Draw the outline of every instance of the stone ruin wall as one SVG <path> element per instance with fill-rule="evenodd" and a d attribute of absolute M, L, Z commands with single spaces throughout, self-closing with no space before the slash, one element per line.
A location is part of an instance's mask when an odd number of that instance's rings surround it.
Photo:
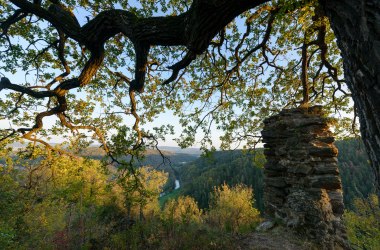
<path fill-rule="evenodd" d="M 265 180 L 264 201 L 267 215 L 275 219 L 305 235 L 309 239 L 319 243 L 325 249 L 345 249 L 349 248 L 344 227 L 341 219 L 344 210 L 342 186 L 337 163 L 338 150 L 333 144 L 334 138 L 329 129 L 328 119 L 324 118 L 321 106 L 306 108 L 285 109 L 278 114 L 265 120 L 262 135 L 265 146 L 264 152 L 267 160 L 264 172 Z"/>

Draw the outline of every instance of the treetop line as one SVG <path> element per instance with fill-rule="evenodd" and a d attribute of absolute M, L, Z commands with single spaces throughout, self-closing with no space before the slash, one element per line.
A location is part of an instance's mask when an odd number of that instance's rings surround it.
<path fill-rule="evenodd" d="M 29 32 L 41 39 L 47 38 L 47 47 L 28 56 L 40 61 L 55 62 L 55 68 L 65 69 L 59 76 L 46 75 L 41 82 L 33 86 L 14 83 L 5 76 L 1 78 L 0 90 L 7 89 L 13 91 L 13 108 L 6 102 L 2 103 L 3 119 L 14 117 L 22 106 L 34 99 L 38 106 L 46 99 L 45 110 L 36 114 L 33 126 L 7 130 L 2 132 L 4 140 L 19 134 L 24 138 L 50 146 L 35 135 L 43 129 L 43 118 L 56 115 L 63 126 L 73 131 L 81 129 L 92 130 L 108 151 L 107 137 L 103 136 L 104 128 L 100 129 L 92 123 L 83 124 L 86 119 L 76 121 L 67 114 L 74 100 L 69 91 L 82 88 L 95 84 L 101 85 L 94 76 L 104 69 L 125 85 L 131 104 L 127 109 L 120 101 L 125 93 L 112 92 L 115 104 L 125 108 L 123 112 L 135 117 L 134 130 L 138 137 L 132 148 L 138 148 L 147 140 L 154 137 L 138 128 L 141 118 L 138 114 L 136 93 L 148 92 L 149 98 L 153 98 L 155 84 L 145 84 L 149 76 L 149 83 L 153 82 L 150 73 L 153 65 L 160 65 L 157 54 L 156 47 L 169 48 L 165 52 L 170 56 L 171 51 L 182 50 L 184 56 L 174 51 L 173 56 L 177 61 L 169 67 L 172 75 L 160 82 L 160 86 L 170 85 L 169 95 L 180 95 L 177 89 L 182 88 L 184 92 L 193 87 L 188 95 L 182 93 L 182 98 L 200 98 L 205 103 L 211 102 L 210 96 L 220 93 L 217 103 L 208 112 L 196 110 L 188 117 L 196 121 L 194 126 L 186 126 L 185 133 L 194 135 L 197 128 L 202 127 L 206 136 L 210 129 L 201 125 L 207 120 L 220 122 L 229 132 L 223 137 L 227 141 L 239 138 L 255 137 L 254 128 L 244 129 L 244 134 L 231 132 L 253 118 L 247 115 L 227 124 L 224 120 L 231 120 L 231 104 L 239 105 L 243 111 L 251 109 L 256 117 L 269 115 L 271 106 L 306 105 L 310 102 L 325 103 L 333 110 L 347 106 L 346 96 L 350 95 L 343 85 L 348 84 L 361 125 L 360 129 L 374 168 L 379 169 L 380 136 L 379 99 L 379 66 L 379 47 L 378 24 L 379 2 L 374 0 L 369 1 L 351 0 L 344 4 L 339 1 L 267 1 L 261 0 L 175 1 L 168 5 L 164 0 L 160 5 L 177 10 L 175 15 L 152 17 L 147 7 L 157 7 L 159 3 L 140 1 L 148 14 L 144 15 L 122 3 L 118 3 L 127 10 L 114 9 L 115 0 L 108 3 L 89 2 L 73 3 L 69 1 L 13 0 L 2 2 L 1 10 L 2 16 L 0 42 L 6 50 L 2 52 L 3 63 L 9 62 L 9 58 L 29 53 L 17 50 L 12 43 L 12 37 L 21 37 L 29 39 L 25 33 Z M 135 58 L 134 75 L 132 81 L 120 72 L 112 72 L 104 63 L 107 53 L 113 53 L 106 44 L 120 40 L 120 36 L 127 37 L 133 47 L 122 48 Z M 299 60 L 289 60 L 285 68 L 276 61 L 285 56 L 283 50 L 292 42 L 298 47 Z M 195 80 L 205 79 L 194 87 L 191 82 L 181 85 L 182 75 L 189 70 L 195 70 L 201 66 L 213 68 L 211 72 L 191 73 Z M 81 26 L 72 11 L 80 5 L 92 10 L 93 18 Z M 256 81 L 263 84 L 261 88 L 243 85 L 243 81 L 255 79 L 267 68 L 271 68 L 269 76 Z M 46 21 L 55 29 L 54 34 L 46 34 L 35 26 L 42 20 Z M 79 60 L 67 55 L 69 50 L 78 46 L 88 55 Z M 231 22 L 238 16 L 244 17 L 246 30 L 242 35 Z M 342 56 L 345 72 L 345 81 L 341 77 L 341 62 L 330 26 L 334 31 Z M 69 78 L 75 59 L 80 70 L 78 77 Z M 160 102 L 160 98 L 150 100 L 140 97 L 140 101 L 154 105 Z M 276 32 L 280 34 L 277 38 L 278 45 L 275 49 L 270 35 Z M 289 33 L 288 27 L 297 27 L 298 36 Z M 208 84 L 216 73 L 217 83 Z M 145 114 L 150 119 L 159 111 Z M 260 103 L 268 107 L 260 113 Z M 181 107 L 182 102 L 179 97 L 175 101 Z M 293 21 L 290 14 L 298 15 Z M 256 69 L 250 74 L 248 67 Z M 265 84 L 272 84 L 272 91 Z M 27 30 L 22 33 L 22 25 Z M 270 97 L 261 97 L 265 93 Z"/>

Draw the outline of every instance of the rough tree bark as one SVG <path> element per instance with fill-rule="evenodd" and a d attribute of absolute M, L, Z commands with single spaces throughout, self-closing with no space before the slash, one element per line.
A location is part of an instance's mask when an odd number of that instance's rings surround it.
<path fill-rule="evenodd" d="M 324 0 L 320 2 L 330 20 L 331 25 L 337 38 L 338 45 L 341 51 L 344 65 L 345 78 L 351 91 L 359 119 L 362 138 L 374 170 L 377 186 L 377 194 L 380 201 L 380 0 L 351 0 L 347 1 L 335 0 Z"/>

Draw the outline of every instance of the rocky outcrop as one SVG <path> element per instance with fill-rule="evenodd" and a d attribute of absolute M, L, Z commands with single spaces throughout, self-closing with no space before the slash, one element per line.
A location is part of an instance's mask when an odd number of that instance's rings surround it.
<path fill-rule="evenodd" d="M 329 129 L 328 119 L 324 117 L 321 106 L 316 106 L 308 108 L 285 109 L 278 114 L 269 118 L 264 121 L 265 126 L 262 133 L 267 161 L 264 169 L 265 183 L 264 201 L 267 215 L 283 222 L 286 226 L 291 227 L 305 235 L 309 239 L 319 243 L 325 249 L 348 249 L 345 231 L 341 218 L 344 210 L 342 188 L 337 162 L 338 149 L 333 145 L 334 138 Z"/>

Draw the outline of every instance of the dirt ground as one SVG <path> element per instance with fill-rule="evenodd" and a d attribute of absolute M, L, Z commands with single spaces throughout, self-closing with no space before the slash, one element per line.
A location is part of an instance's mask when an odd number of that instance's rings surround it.
<path fill-rule="evenodd" d="M 245 250 L 307 250 L 305 249 L 315 250 L 319 248 L 312 243 L 304 240 L 300 237 L 289 231 L 284 228 L 276 228 L 267 232 L 254 232 L 247 235 L 241 236 L 240 242 L 240 249 Z"/>

